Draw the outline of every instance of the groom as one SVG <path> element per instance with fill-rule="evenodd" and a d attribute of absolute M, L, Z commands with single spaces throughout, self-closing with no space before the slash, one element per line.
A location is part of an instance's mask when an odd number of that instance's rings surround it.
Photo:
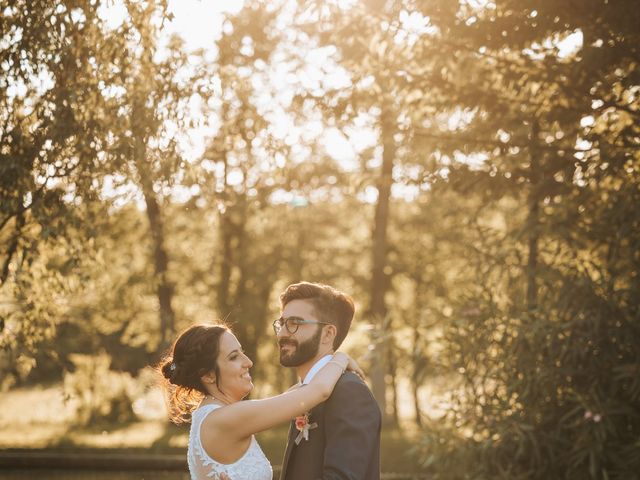
<path fill-rule="evenodd" d="M 371 392 L 364 382 L 352 372 L 346 372 L 338 381 L 329 399 L 311 410 L 306 417 L 299 417 L 290 424 L 289 436 L 279 480 L 322 480 L 337 479 L 380 480 L 380 443 L 381 413 Z M 280 296 L 282 310 L 281 317 L 273 323 L 278 339 L 281 365 L 288 367 L 295 367 L 302 384 L 308 384 L 311 379 L 331 358 L 332 353 L 339 347 L 347 334 L 354 314 L 353 300 L 347 295 L 327 285 L 302 282 L 289 286 Z"/>

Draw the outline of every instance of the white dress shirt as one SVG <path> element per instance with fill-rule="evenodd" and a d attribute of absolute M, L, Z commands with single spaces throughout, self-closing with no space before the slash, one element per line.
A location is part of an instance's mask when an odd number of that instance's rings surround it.
<path fill-rule="evenodd" d="M 332 360 L 334 354 L 328 354 L 318 360 L 312 367 L 307 374 L 302 382 L 303 385 L 309 384 L 312 379 L 328 362 Z"/>

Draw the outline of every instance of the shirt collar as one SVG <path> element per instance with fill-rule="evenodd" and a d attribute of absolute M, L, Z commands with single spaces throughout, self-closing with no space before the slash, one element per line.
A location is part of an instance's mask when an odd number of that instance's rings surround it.
<path fill-rule="evenodd" d="M 323 367 L 333 358 L 333 354 L 328 354 L 318 360 L 312 367 L 307 374 L 302 382 L 304 385 L 308 384 L 317 373 Z"/>

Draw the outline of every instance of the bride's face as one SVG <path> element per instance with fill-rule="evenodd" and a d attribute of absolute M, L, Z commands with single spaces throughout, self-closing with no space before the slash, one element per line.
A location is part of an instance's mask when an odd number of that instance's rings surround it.
<path fill-rule="evenodd" d="M 217 360 L 220 374 L 219 385 L 219 389 L 227 396 L 234 400 L 240 400 L 250 393 L 253 388 L 253 384 L 249 371 L 253 364 L 251 360 L 245 355 L 240 344 L 234 335 L 229 332 L 224 332 L 220 339 L 220 348 Z"/>

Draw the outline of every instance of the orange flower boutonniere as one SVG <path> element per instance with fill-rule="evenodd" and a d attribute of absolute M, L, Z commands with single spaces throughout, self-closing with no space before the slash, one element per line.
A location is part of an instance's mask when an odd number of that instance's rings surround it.
<path fill-rule="evenodd" d="M 295 440 L 295 444 L 297 445 L 303 440 L 308 441 L 309 437 L 309 431 L 318 427 L 318 423 L 310 423 L 310 418 L 308 412 L 303 415 L 295 417 L 295 427 L 299 432 Z"/>

